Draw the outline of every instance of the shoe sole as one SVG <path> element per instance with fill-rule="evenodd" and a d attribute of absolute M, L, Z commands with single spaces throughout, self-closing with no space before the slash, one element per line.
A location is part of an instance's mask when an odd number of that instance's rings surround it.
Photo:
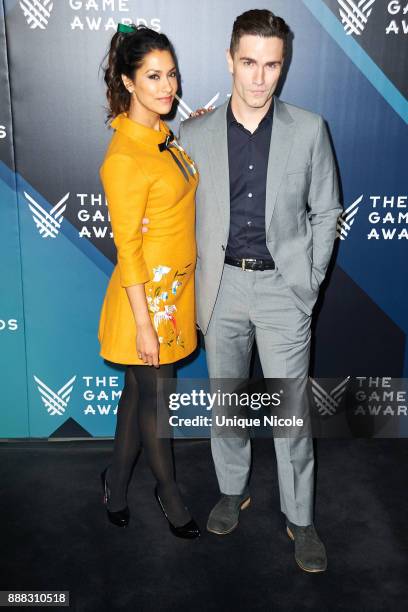
<path fill-rule="evenodd" d="M 212 529 L 207 526 L 207 531 L 208 531 L 217 535 L 226 535 L 230 533 L 236 529 L 239 523 L 239 521 L 237 521 L 229 530 L 225 531 L 217 531 L 213 529 Z M 249 506 L 251 502 L 251 498 L 249 497 L 243 501 L 240 506 L 240 510 L 244 510 Z"/>
<path fill-rule="evenodd" d="M 296 562 L 301 569 L 306 572 L 313 573 L 319 573 L 323 572 L 327 569 L 327 565 L 322 569 L 313 569 L 307 568 L 300 563 L 295 557 Z M 286 527 L 286 530 L 289 537 L 293 542 L 295 539 L 293 534 L 289 527 Z"/>

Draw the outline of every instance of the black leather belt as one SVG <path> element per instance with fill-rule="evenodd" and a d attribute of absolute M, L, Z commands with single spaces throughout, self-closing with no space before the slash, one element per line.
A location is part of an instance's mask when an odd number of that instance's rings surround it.
<path fill-rule="evenodd" d="M 257 270 L 261 271 L 271 269 L 275 269 L 275 263 L 273 260 L 251 259 L 252 258 L 242 259 L 233 258 L 226 256 L 225 259 L 225 263 L 242 268 L 244 270 Z"/>

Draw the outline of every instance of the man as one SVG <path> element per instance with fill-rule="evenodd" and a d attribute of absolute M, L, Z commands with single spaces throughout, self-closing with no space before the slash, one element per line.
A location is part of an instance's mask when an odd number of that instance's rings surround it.
<path fill-rule="evenodd" d="M 204 336 L 210 378 L 248 378 L 252 347 L 255 338 L 265 378 L 307 378 L 309 364 L 311 314 L 332 253 L 337 217 L 341 211 L 335 165 L 325 124 L 320 116 L 281 101 L 274 94 L 281 74 L 287 47 L 289 28 L 283 20 L 267 10 L 249 10 L 235 20 L 227 59 L 233 82 L 231 100 L 213 111 L 181 123 L 180 142 L 198 166 L 200 178 L 196 202 L 196 227 L 197 249 L 196 288 L 197 322 Z M 312 439 L 308 437 L 274 438 L 277 461 L 281 509 L 286 516 L 288 534 L 295 542 L 295 559 L 303 570 L 313 572 L 325 571 L 327 565 L 326 552 L 313 524 L 313 484 L 314 462 Z M 239 511 L 249 504 L 248 477 L 250 465 L 250 439 L 212 437 L 211 445 L 221 496 L 209 516 L 207 530 L 217 534 L 229 534 L 238 524 Z"/>

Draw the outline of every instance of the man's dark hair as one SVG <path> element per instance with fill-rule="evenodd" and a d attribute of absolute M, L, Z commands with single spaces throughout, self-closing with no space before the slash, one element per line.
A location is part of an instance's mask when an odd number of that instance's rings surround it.
<path fill-rule="evenodd" d="M 266 9 L 254 9 L 245 12 L 236 18 L 234 23 L 231 37 L 230 48 L 231 57 L 233 56 L 239 45 L 240 38 L 244 35 L 255 35 L 265 37 L 276 37 L 283 40 L 283 54 L 286 55 L 288 39 L 290 28 L 282 18 L 274 15 L 272 12 Z"/>

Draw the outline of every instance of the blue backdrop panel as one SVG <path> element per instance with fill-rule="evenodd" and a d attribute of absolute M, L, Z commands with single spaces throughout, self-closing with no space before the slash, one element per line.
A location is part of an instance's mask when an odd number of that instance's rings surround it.
<path fill-rule="evenodd" d="M 1 301 L 0 310 L 0 373 L 2 396 L 2 404 L 0 412 L 0 437 L 29 437 L 27 393 L 27 383 L 25 351 L 24 317 L 22 293 L 20 252 L 19 226 L 14 185 L 8 181 L 13 177 L 8 169 L 0 161 L 0 241 L 1 247 L 0 268 L 1 288 L 0 297 Z"/>
<path fill-rule="evenodd" d="M 2 5 L 0 6 L 0 67 L 0 250 L 0 386 L 2 393 L 0 416 L 0 437 L 29 436 L 25 350 L 24 321 L 20 250 L 19 220 L 15 185 L 13 137 L 9 79 L 5 25 Z"/>

